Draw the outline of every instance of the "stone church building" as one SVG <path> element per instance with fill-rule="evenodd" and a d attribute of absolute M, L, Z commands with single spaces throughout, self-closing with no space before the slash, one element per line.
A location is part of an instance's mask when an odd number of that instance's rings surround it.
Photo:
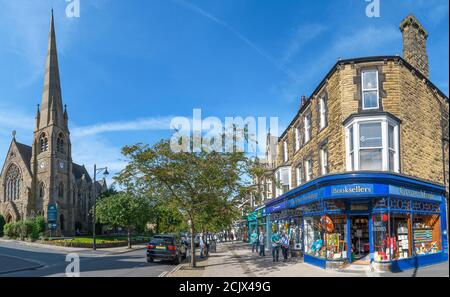
<path fill-rule="evenodd" d="M 91 220 L 89 212 L 93 204 L 93 196 L 107 190 L 105 181 L 96 182 L 95 187 L 91 178 L 85 167 L 72 162 L 72 156 L 67 107 L 63 105 L 60 80 L 53 13 L 52 13 L 47 53 L 44 85 L 41 104 L 37 109 L 32 145 L 28 146 L 17 141 L 13 131 L 13 137 L 1 171 L 0 180 L 0 214 L 8 222 L 31 218 L 37 215 L 44 215 L 47 220 L 48 204 L 54 204 L 57 208 L 57 233 L 63 235 L 73 235 L 76 230 L 86 231 L 91 229 Z"/>

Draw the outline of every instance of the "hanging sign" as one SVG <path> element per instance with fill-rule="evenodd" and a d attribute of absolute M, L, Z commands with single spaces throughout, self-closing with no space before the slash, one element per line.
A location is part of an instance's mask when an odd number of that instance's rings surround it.
<path fill-rule="evenodd" d="M 48 205 L 47 216 L 47 222 L 55 224 L 57 221 L 57 208 L 55 204 L 50 204 Z"/>
<path fill-rule="evenodd" d="M 323 228 L 324 228 L 327 233 L 331 233 L 334 232 L 334 224 L 332 220 L 329 216 L 323 216 L 321 219 L 321 223 Z"/>

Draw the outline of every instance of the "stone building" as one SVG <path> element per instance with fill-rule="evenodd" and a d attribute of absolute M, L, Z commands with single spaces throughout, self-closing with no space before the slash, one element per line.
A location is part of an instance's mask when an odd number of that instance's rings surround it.
<path fill-rule="evenodd" d="M 266 198 L 275 198 L 292 189 L 323 175 L 354 171 L 387 171 L 414 177 L 440 184 L 446 185 L 448 194 L 449 158 L 448 140 L 449 136 L 449 102 L 447 96 L 430 81 L 427 51 L 426 50 L 427 32 L 414 16 L 410 15 L 402 21 L 400 28 L 403 35 L 403 56 L 384 56 L 342 60 L 337 62 L 309 98 L 303 97 L 298 113 L 278 140 L 276 164 L 268 169 L 266 181 L 267 187 Z M 365 122 L 378 122 L 378 132 L 373 132 L 380 137 L 380 143 L 366 151 L 358 141 L 357 130 Z M 368 125 L 367 133 L 371 133 L 371 129 Z"/>
<path fill-rule="evenodd" d="M 19 143 L 15 137 L 15 131 L 0 176 L 1 185 L 0 190 L 0 213 L 8 222 L 31 218 L 37 215 L 43 215 L 47 218 L 48 205 L 55 205 L 57 209 L 57 233 L 64 235 L 73 235 L 76 230 L 85 231 L 90 229 L 91 223 L 89 216 L 89 211 L 92 206 L 93 197 L 107 189 L 105 180 L 96 183 L 96 187 L 84 166 L 73 163 L 67 108 L 63 105 L 58 62 L 54 21 L 52 13 L 47 52 L 44 85 L 41 104 L 37 109 L 35 127 L 31 146 Z"/>
<path fill-rule="evenodd" d="M 262 182 L 264 186 L 263 203 L 247 216 L 247 230 L 265 230 L 269 239 L 273 232 L 286 231 L 290 237 L 290 252 L 303 256 L 305 262 L 324 268 L 345 268 L 354 263 L 394 271 L 415 268 L 448 260 L 447 211 L 449 188 L 449 98 L 429 79 L 429 66 L 426 45 L 428 34 L 416 18 L 410 14 L 401 22 L 400 29 L 403 35 L 403 56 L 381 56 L 339 60 L 307 99 L 303 95 L 298 112 L 287 128 L 277 140 L 276 150 L 269 146 L 267 170 Z"/>

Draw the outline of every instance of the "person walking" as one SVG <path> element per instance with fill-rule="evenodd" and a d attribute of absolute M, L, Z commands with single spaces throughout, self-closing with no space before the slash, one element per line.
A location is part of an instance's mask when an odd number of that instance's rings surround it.
<path fill-rule="evenodd" d="M 255 229 L 251 235 L 252 252 L 253 254 L 255 251 L 255 249 L 257 253 L 258 251 L 258 235 L 256 231 Z"/>
<path fill-rule="evenodd" d="M 203 234 L 201 234 L 199 238 L 200 254 L 200 258 L 204 258 L 205 256 L 205 243 L 203 239 Z"/>
<path fill-rule="evenodd" d="M 265 245 L 266 237 L 263 230 L 260 234 L 259 237 L 259 256 L 265 257 Z"/>
<path fill-rule="evenodd" d="M 285 231 L 283 229 L 281 239 L 281 247 L 284 260 L 285 263 L 288 259 L 289 245 L 289 238 Z"/>
<path fill-rule="evenodd" d="M 280 236 L 278 232 L 274 232 L 274 233 L 271 238 L 272 246 L 272 250 L 273 262 L 278 262 L 279 260 L 279 253 L 281 241 Z"/>

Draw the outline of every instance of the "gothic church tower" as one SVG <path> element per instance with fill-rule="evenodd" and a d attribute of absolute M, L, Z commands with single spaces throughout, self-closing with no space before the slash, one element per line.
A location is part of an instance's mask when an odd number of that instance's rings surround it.
<path fill-rule="evenodd" d="M 60 80 L 54 23 L 53 10 L 52 12 L 47 52 L 44 85 L 41 104 L 38 108 L 36 116 L 36 125 L 34 133 L 32 148 L 31 169 L 33 174 L 32 188 L 36 212 L 44 214 L 47 218 L 47 208 L 49 204 L 56 204 L 58 212 L 58 233 L 65 234 L 72 234 L 74 226 L 74 202 L 72 172 L 72 166 L 70 133 L 68 127 L 68 115 L 65 105 L 63 107 Z"/>

